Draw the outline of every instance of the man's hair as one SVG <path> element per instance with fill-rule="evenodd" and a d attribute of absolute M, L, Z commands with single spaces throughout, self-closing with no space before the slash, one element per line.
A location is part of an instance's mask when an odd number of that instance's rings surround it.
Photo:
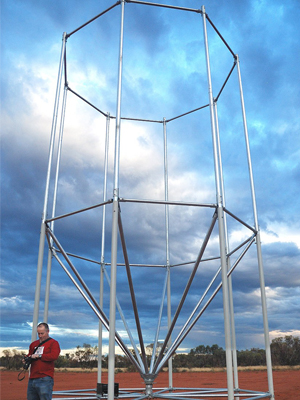
<path fill-rule="evenodd" d="M 37 328 L 42 327 L 43 327 L 47 330 L 49 331 L 49 327 L 47 323 L 43 322 L 41 323 L 39 323 L 37 327 Z"/>

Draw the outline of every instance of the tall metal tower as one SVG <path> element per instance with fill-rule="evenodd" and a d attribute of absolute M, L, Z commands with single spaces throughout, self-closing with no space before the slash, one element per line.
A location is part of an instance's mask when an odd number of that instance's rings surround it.
<path fill-rule="evenodd" d="M 56 268 L 60 265 L 99 320 L 99 361 L 97 390 L 78 393 L 67 391 L 54 393 L 55 398 L 73 399 L 78 398 L 90 399 L 106 397 L 101 374 L 102 340 L 102 329 L 109 331 L 108 372 L 107 394 L 110 400 L 117 396 L 124 398 L 209 398 L 274 398 L 265 288 L 260 237 L 249 143 L 241 77 L 239 59 L 207 14 L 205 8 L 197 9 L 132 0 L 120 0 L 73 31 L 63 35 L 52 127 L 44 204 L 41 227 L 33 326 L 33 340 L 38 321 L 45 242 L 48 249 L 47 276 L 44 321 L 48 319 L 51 265 L 54 258 Z M 206 88 L 196 108 L 187 109 L 183 102 L 181 114 L 151 118 L 123 115 L 123 63 L 124 39 L 126 35 L 125 8 L 134 7 L 155 7 L 197 17 L 202 27 L 201 49 L 206 68 Z M 59 190 L 62 148 L 68 93 L 96 113 L 102 121 L 99 125 L 103 142 L 103 165 L 102 188 L 98 187 L 98 202 L 89 204 L 90 196 L 86 193 L 87 204 L 76 209 L 68 209 L 68 198 L 63 201 L 66 212 L 57 215 L 56 207 L 59 202 Z M 98 87 L 99 101 L 89 99 L 73 86 L 72 66 L 68 65 L 67 43 L 90 26 L 118 8 L 120 21 L 117 83 L 115 87 L 117 98 L 115 110 L 105 111 L 99 102 L 104 96 Z M 268 392 L 239 387 L 237 363 L 233 276 L 243 263 L 255 243 L 267 365 Z M 222 297 L 227 378 L 227 388 L 180 388 L 180 394 L 173 383 L 172 356 L 209 310 L 221 293 Z M 223 105 L 222 100 L 235 71 L 237 75 L 237 93 L 241 106 L 242 135 L 244 139 L 247 170 L 250 181 L 249 193 L 251 198 L 253 221 L 249 222 L 232 210 L 230 200 L 225 206 L 225 184 L 222 156 L 222 131 L 219 127 L 218 106 L 230 109 L 228 98 Z M 214 192 L 192 199 L 178 189 L 170 195 L 169 136 L 173 135 L 175 121 L 180 123 L 182 132 L 179 136 L 185 144 L 195 135 L 204 140 L 210 138 L 212 163 L 214 174 L 206 176 L 214 183 Z M 124 188 L 120 182 L 120 175 L 125 180 L 131 176 L 126 164 L 126 157 L 120 162 L 128 122 L 133 126 L 150 126 L 153 131 L 160 127 L 161 133 L 160 153 L 156 153 L 156 159 L 161 158 L 162 174 L 157 185 L 160 189 L 150 198 L 136 195 L 134 183 Z M 145 385 L 140 389 L 115 388 L 115 348 L 117 344 L 142 377 Z M 208 25 L 215 40 L 219 40 L 233 60 L 217 90 L 213 88 L 208 36 Z M 67 232 L 84 236 L 93 223 L 102 228 L 99 237 L 100 258 L 96 260 L 81 253 L 70 252 L 68 246 L 73 239 L 66 240 Z M 157 320 L 152 341 L 153 349 L 150 358 L 146 351 L 146 341 L 150 337 L 142 325 L 140 298 L 137 300 L 137 288 L 144 288 L 145 299 L 154 294 L 157 302 Z M 197 250 L 194 256 L 182 246 L 181 256 L 176 255 L 172 246 L 174 221 L 185 223 L 188 215 L 195 230 L 195 235 L 192 248 Z M 95 265 L 100 274 L 100 301 L 96 300 L 83 274 L 79 272 L 78 263 Z M 137 229 L 136 235 L 145 234 L 144 242 L 150 246 L 148 262 L 131 241 L 127 243 L 128 231 Z M 155 390 L 155 379 L 167 362 L 169 370 L 169 388 Z M 118 278 L 124 286 L 125 277 L 132 311 L 124 310 L 119 299 Z M 198 131 L 186 133 L 189 129 L 189 123 L 181 122 L 192 116 L 199 121 L 208 117 L 208 123 L 200 126 Z M 232 245 L 230 228 L 233 224 L 243 231 L 243 239 Z M 183 285 L 181 296 L 172 296 L 171 289 L 174 283 Z M 109 283 L 109 306 L 104 305 L 104 279 Z M 155 249 L 150 235 L 161 236 L 161 249 Z M 146 187 L 148 177 L 145 164 L 140 167 Z M 140 228 L 147 218 L 155 222 L 152 227 Z M 113 162 L 109 161 L 109 149 L 113 149 Z M 199 182 L 197 189 L 200 193 L 204 182 Z M 110 241 L 109 256 L 106 245 L 106 241 Z M 162 247 L 165 259 L 160 263 Z M 129 223 L 133 215 L 135 226 Z M 74 224 L 74 217 L 81 217 Z M 90 217 L 90 212 L 99 212 Z M 139 261 L 130 261 L 139 257 Z M 158 287 L 152 286 L 157 281 Z"/>

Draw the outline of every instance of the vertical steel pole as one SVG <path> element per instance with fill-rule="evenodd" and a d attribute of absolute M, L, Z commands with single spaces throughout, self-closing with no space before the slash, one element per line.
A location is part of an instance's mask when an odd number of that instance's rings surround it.
<path fill-rule="evenodd" d="M 115 330 L 116 308 L 116 289 L 117 267 L 117 249 L 118 227 L 119 199 L 119 173 L 120 151 L 120 135 L 121 113 L 121 100 L 122 78 L 123 50 L 124 20 L 125 4 L 125 0 L 121 0 L 121 11 L 120 34 L 119 59 L 118 74 L 117 108 L 116 113 L 115 144 L 114 175 L 113 206 L 112 225 L 111 261 L 111 277 L 110 300 L 109 329 L 109 343 L 108 366 L 108 400 L 114 400 L 114 379 L 115 357 Z"/>
<path fill-rule="evenodd" d="M 56 217 L 55 216 L 56 205 L 57 199 L 57 195 L 58 181 L 60 165 L 61 154 L 64 125 L 66 104 L 67 94 L 67 86 L 65 86 L 64 89 L 60 126 L 58 144 L 56 166 L 56 170 L 54 188 L 53 198 L 52 213 L 52 218 Z M 47 274 L 46 283 L 45 299 L 44 310 L 44 316 L 43 321 L 48 322 L 49 301 L 50 295 L 51 272 L 52 262 L 52 252 L 50 248 L 48 250 Z M 54 221 L 51 221 L 50 228 L 54 232 Z M 52 237 L 50 239 L 51 246 L 53 242 Z"/>
<path fill-rule="evenodd" d="M 212 89 L 210 66 L 208 44 L 205 7 L 203 5 L 202 8 L 203 26 L 207 72 L 210 112 L 211 126 L 213 145 L 214 161 L 216 185 L 216 192 L 218 208 L 217 207 L 219 231 L 219 241 L 221 262 L 222 274 L 222 287 L 223 299 L 224 323 L 226 354 L 227 380 L 228 400 L 234 400 L 232 360 L 231 346 L 230 325 L 229 298 L 228 291 L 227 268 L 224 220 L 224 215 L 222 199 L 220 187 L 220 177 L 218 153 L 216 133 L 215 125 L 214 104 Z"/>
<path fill-rule="evenodd" d="M 61 83 L 66 42 L 66 32 L 64 32 L 62 40 L 62 44 L 57 83 L 52 124 L 50 139 L 49 153 L 48 160 L 48 164 L 44 202 L 41 225 L 39 245 L 36 282 L 35 295 L 33 316 L 32 339 L 33 342 L 36 338 L 36 328 L 38 323 L 39 313 L 40 296 L 41 288 L 42 272 L 44 252 L 45 242 L 45 222 L 47 214 L 50 180 L 52 162 L 56 129 L 58 113 L 61 84 Z"/>
<path fill-rule="evenodd" d="M 103 325 L 100 319 L 99 318 L 98 337 L 98 364 L 97 362 L 98 367 L 97 372 L 97 384 L 101 383 L 102 381 L 102 357 L 103 353 L 102 349 L 103 341 Z M 103 309 L 103 305 L 104 285 L 104 263 L 101 262 L 100 271 L 100 286 L 99 305 L 102 310 Z"/>
<path fill-rule="evenodd" d="M 102 209 L 102 226 L 101 249 L 101 255 L 100 278 L 100 287 L 99 304 L 102 310 L 103 308 L 104 286 L 104 279 L 105 257 L 104 258 L 105 251 L 105 232 L 106 210 L 105 204 Z M 107 198 L 107 185 L 108 163 L 109 137 L 110 118 L 110 114 L 107 112 L 106 123 L 105 151 L 104 168 L 103 196 L 103 202 L 105 202 Z M 102 383 L 102 345 L 103 325 L 100 319 L 99 321 L 98 344 L 98 362 L 97 383 Z"/>
<path fill-rule="evenodd" d="M 251 158 L 249 140 L 246 116 L 243 92 L 240 68 L 239 62 L 239 58 L 237 55 L 237 65 L 238 77 L 240 93 L 241 104 L 243 119 L 244 131 L 247 155 L 252 201 L 254 218 L 255 228 L 257 231 L 256 239 L 257 251 L 259 274 L 263 317 L 266 358 L 268 379 L 269 391 L 271 395 L 271 399 L 274 399 L 274 391 L 272 369 L 271 353 L 270 344 L 269 333 L 266 298 L 264 275 L 263 266 L 261 245 L 260 232 L 258 221 L 257 212 L 255 191 Z"/>
<path fill-rule="evenodd" d="M 171 311 L 171 294 L 170 271 L 170 262 L 169 239 L 169 206 L 167 203 L 165 206 L 165 215 L 166 237 L 166 264 L 168 272 L 167 281 L 167 305 L 168 325 L 168 329 L 170 329 L 172 320 Z M 164 117 L 163 121 L 164 139 L 164 175 L 165 197 L 165 201 L 168 201 L 168 168 L 167 145 L 167 137 L 166 120 Z M 172 358 L 170 357 L 168 361 L 169 388 L 173 388 L 172 364 Z M 171 335 L 168 343 L 169 349 L 172 344 L 172 340 Z"/>
<path fill-rule="evenodd" d="M 167 297 L 168 317 L 168 329 L 170 329 L 172 321 L 171 306 L 171 286 L 170 267 L 168 264 L 167 269 L 168 273 L 167 280 Z M 173 388 L 173 368 L 172 357 L 170 357 L 168 361 L 169 384 L 169 388 Z M 171 335 L 168 343 L 168 347 L 170 348 L 172 344 L 172 337 Z"/>
<path fill-rule="evenodd" d="M 233 363 L 234 385 L 235 389 L 239 387 L 238 378 L 238 369 L 237 360 L 236 341 L 235 324 L 234 315 L 233 295 L 232 284 L 232 277 L 231 274 L 228 278 L 229 305 L 230 314 L 231 332 L 231 342 Z M 217 101 L 214 102 L 216 129 L 217 138 L 218 154 L 220 165 L 220 185 L 221 193 L 223 201 L 223 206 L 226 207 L 225 190 L 224 185 L 224 181 L 222 159 L 221 146 L 218 119 Z M 225 237 L 226 253 L 228 254 L 230 250 L 229 247 L 228 233 L 227 222 L 227 216 L 224 212 L 224 223 Z M 229 271 L 231 264 L 230 257 L 227 257 L 227 271 Z"/>
<path fill-rule="evenodd" d="M 51 278 L 52 258 L 52 253 L 50 247 L 48 250 L 47 269 L 46 285 L 45 294 L 44 314 L 43 321 L 47 323 L 48 323 L 48 314 L 49 308 L 50 290 Z M 50 243 L 54 242 L 52 241 L 54 240 L 50 239 Z"/>

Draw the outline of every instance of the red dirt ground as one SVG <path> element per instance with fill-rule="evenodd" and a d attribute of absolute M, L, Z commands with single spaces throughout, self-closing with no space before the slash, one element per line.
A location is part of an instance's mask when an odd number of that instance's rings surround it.
<path fill-rule="evenodd" d="M 226 388 L 226 372 L 180 372 L 178 373 L 173 373 L 173 387 L 203 387 Z M 275 400 L 293 400 L 300 399 L 300 370 L 275 370 L 273 374 L 275 393 Z M 97 372 L 55 372 L 55 379 L 54 390 L 89 389 L 97 387 Z M 21 382 L 17 380 L 18 372 L 8 371 L 1 371 L 1 400 L 26 400 L 26 394 L 28 378 L 28 374 L 26 374 L 26 378 Z M 268 392 L 266 371 L 239 371 L 239 384 L 240 388 Z M 137 373 L 118 373 L 115 378 L 115 382 L 119 383 L 120 388 L 143 387 L 141 376 Z M 168 372 L 163 372 L 157 377 L 154 387 L 168 387 Z M 107 373 L 103 373 L 103 383 L 107 383 Z"/>

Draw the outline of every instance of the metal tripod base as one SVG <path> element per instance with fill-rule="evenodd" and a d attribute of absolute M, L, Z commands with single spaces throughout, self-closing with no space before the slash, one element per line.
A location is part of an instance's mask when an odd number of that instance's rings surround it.
<path fill-rule="evenodd" d="M 157 376 L 157 374 L 143 374 L 141 375 L 144 380 L 145 384 L 145 395 L 149 398 L 153 398 L 154 396 L 153 391 L 153 387 L 154 381 Z"/>
<path fill-rule="evenodd" d="M 192 398 L 198 400 L 228 398 L 228 392 L 227 388 L 153 388 L 153 382 L 146 383 L 146 388 L 128 388 L 119 390 L 118 395 L 114 398 L 125 399 L 140 399 L 140 400 L 149 398 L 158 399 L 183 400 L 189 400 Z M 53 392 L 53 400 L 74 400 L 78 399 L 83 400 L 107 399 L 108 395 L 103 393 L 101 397 L 96 393 L 96 389 L 86 389 L 84 390 L 70 390 Z M 234 389 L 234 398 L 238 398 L 241 397 L 246 400 L 265 399 L 273 397 L 269 392 L 262 392 L 243 389 Z"/>

